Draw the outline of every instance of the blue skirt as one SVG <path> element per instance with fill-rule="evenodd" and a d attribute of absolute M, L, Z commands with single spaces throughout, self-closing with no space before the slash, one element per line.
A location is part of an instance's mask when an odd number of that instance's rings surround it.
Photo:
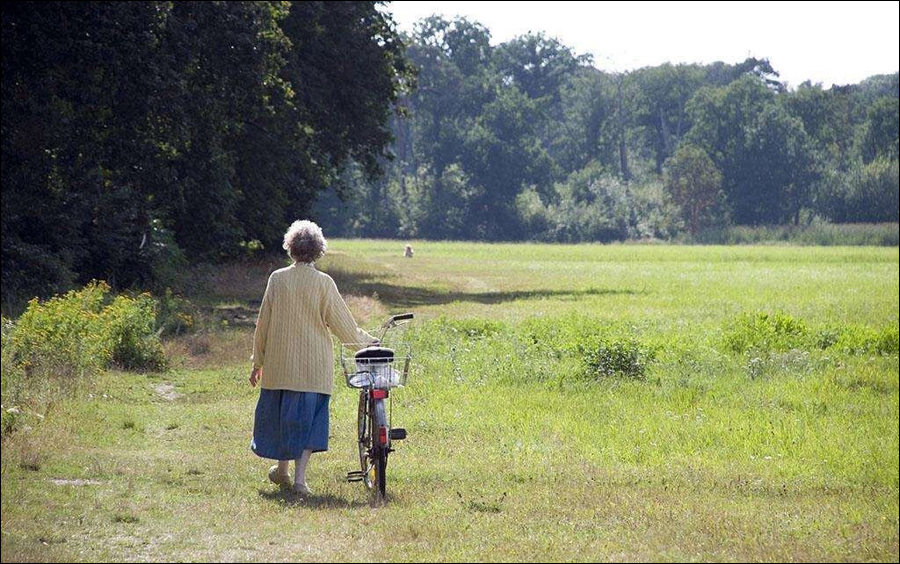
<path fill-rule="evenodd" d="M 329 426 L 329 395 L 312 392 L 300 392 L 288 390 L 261 389 L 255 413 L 253 437 L 250 447 L 252 451 L 260 457 L 278 460 L 289 460 L 299 458 L 304 450 L 319 452 L 328 450 Z"/>

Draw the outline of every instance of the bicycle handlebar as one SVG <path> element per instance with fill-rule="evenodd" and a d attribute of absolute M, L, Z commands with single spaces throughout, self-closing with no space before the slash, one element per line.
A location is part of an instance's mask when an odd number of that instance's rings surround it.
<path fill-rule="evenodd" d="M 390 317 L 381 327 L 382 331 L 380 336 L 379 341 L 383 341 L 386 334 L 389 329 L 397 325 L 397 321 L 406 321 L 414 319 L 414 314 L 410 312 L 410 313 L 399 314 Z"/>
<path fill-rule="evenodd" d="M 414 314 L 412 313 L 406 313 L 404 314 L 399 314 L 392 317 L 391 320 L 395 322 L 398 321 L 406 320 L 410 320 L 414 318 Z"/>

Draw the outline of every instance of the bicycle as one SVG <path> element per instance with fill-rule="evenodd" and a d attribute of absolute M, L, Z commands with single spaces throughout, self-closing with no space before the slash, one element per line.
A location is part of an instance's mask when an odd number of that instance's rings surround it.
<path fill-rule="evenodd" d="M 347 482 L 362 482 L 374 495 L 375 502 L 379 504 L 386 502 L 386 475 L 388 455 L 393 452 L 392 442 L 405 439 L 407 435 L 405 428 L 391 428 L 392 403 L 386 408 L 386 400 L 391 401 L 390 389 L 405 386 L 408 375 L 411 358 L 408 346 L 402 371 L 394 369 L 396 355 L 394 349 L 381 346 L 369 346 L 354 353 L 355 370 L 349 370 L 342 350 L 340 360 L 347 386 L 359 390 L 359 400 L 357 418 L 357 435 L 360 470 L 347 472 Z M 415 314 L 407 313 L 390 317 L 380 328 L 381 332 L 379 343 L 383 343 L 389 330 L 413 319 Z"/>

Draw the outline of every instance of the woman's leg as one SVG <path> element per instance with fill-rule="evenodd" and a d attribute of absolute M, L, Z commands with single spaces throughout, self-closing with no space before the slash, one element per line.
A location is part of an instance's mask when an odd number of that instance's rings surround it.
<path fill-rule="evenodd" d="M 301 457 L 295 460 L 295 475 L 294 480 L 295 484 L 306 484 L 306 471 L 312 450 L 307 449 L 303 451 Z"/>
<path fill-rule="evenodd" d="M 276 484 L 284 486 L 290 486 L 291 484 L 289 469 L 289 460 L 280 461 L 280 459 L 277 464 L 270 467 L 268 474 L 270 481 Z"/>

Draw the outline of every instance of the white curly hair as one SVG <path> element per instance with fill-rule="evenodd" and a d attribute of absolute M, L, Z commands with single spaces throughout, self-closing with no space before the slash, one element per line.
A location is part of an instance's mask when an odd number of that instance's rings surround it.
<path fill-rule="evenodd" d="M 306 220 L 297 220 L 292 223 L 284 235 L 283 247 L 288 253 L 291 258 L 297 262 L 312 263 L 324 255 L 327 248 L 327 242 L 320 227 L 316 223 Z"/>

